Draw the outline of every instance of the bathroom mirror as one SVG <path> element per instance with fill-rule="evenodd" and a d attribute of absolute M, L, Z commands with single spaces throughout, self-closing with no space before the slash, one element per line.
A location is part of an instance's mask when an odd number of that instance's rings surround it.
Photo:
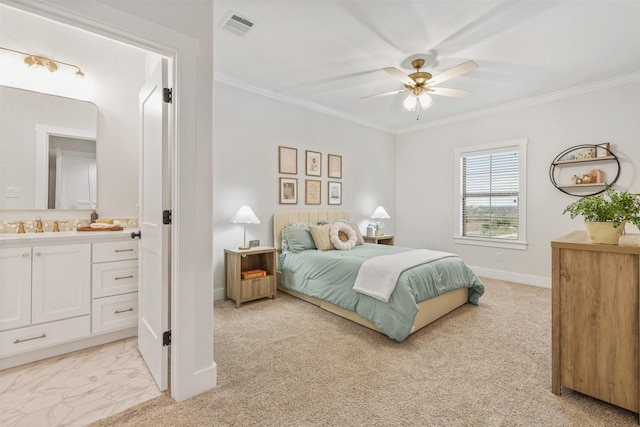
<path fill-rule="evenodd" d="M 90 209 L 97 203 L 96 147 L 97 107 L 89 102 L 4 86 L 0 86 L 0 210 Z"/>

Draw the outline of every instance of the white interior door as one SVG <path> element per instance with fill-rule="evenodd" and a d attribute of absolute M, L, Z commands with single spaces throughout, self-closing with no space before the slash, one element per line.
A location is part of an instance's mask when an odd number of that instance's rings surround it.
<path fill-rule="evenodd" d="M 138 346 L 141 354 L 160 389 L 166 391 L 168 384 L 169 354 L 167 346 L 163 346 L 163 332 L 169 330 L 169 225 L 163 225 L 163 210 L 169 209 L 170 197 L 168 151 L 169 138 L 168 131 L 168 104 L 163 101 L 163 88 L 167 86 L 167 60 L 163 59 L 150 76 L 140 93 L 141 139 L 140 166 L 139 213 L 140 240 L 139 245 L 139 307 Z"/>

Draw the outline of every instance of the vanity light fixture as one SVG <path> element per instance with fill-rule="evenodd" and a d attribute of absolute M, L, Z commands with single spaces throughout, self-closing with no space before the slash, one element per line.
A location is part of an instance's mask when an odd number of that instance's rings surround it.
<path fill-rule="evenodd" d="M 230 220 L 231 223 L 237 223 L 244 224 L 244 235 L 243 246 L 238 248 L 241 250 L 246 250 L 250 249 L 246 242 L 246 224 L 260 224 L 260 220 L 258 218 L 249 206 L 243 205 Z"/>
<path fill-rule="evenodd" d="M 19 51 L 3 47 L 0 47 L 0 49 L 20 54 L 25 56 L 24 61 L 26 65 L 32 68 L 42 68 L 50 72 L 54 72 L 58 70 L 58 64 L 66 65 L 67 66 L 76 69 L 75 76 L 78 78 L 83 78 L 85 75 L 79 67 L 75 65 L 57 60 L 53 60 L 48 58 Z"/>

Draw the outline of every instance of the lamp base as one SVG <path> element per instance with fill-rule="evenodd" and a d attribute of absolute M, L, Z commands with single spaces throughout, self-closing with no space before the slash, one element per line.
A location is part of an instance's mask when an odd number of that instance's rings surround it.
<path fill-rule="evenodd" d="M 246 247 L 238 247 L 238 250 L 247 250 L 252 249 L 248 246 L 244 246 Z"/>

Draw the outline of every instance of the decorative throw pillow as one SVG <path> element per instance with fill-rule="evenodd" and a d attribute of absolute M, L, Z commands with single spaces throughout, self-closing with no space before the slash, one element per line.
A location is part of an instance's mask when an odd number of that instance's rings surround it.
<path fill-rule="evenodd" d="M 334 221 L 336 222 L 340 222 L 348 224 L 356 233 L 356 245 L 362 245 L 364 244 L 364 240 L 356 224 L 351 221 L 347 219 L 341 219 Z"/>
<path fill-rule="evenodd" d="M 355 230 L 347 224 L 343 222 L 337 222 L 332 224 L 330 230 L 330 240 L 334 247 L 339 250 L 349 250 L 355 247 L 357 238 Z"/>
<path fill-rule="evenodd" d="M 305 225 L 306 226 L 289 226 L 284 228 L 282 232 L 283 237 L 286 241 L 287 250 L 296 253 L 302 252 L 303 250 L 317 249 L 310 232 L 309 227 Z"/>
<path fill-rule="evenodd" d="M 329 233 L 331 228 L 331 224 L 326 224 L 324 225 L 310 226 L 309 228 L 314 242 L 318 250 L 324 251 L 328 250 L 332 250 L 335 248 L 331 242 Z"/>

